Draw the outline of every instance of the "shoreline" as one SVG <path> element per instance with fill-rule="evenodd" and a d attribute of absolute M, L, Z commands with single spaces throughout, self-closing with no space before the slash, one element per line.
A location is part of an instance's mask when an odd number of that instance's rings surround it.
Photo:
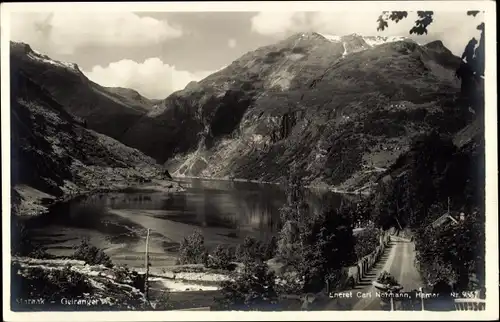
<path fill-rule="evenodd" d="M 210 181 L 236 182 L 252 183 L 259 184 L 267 184 L 272 185 L 281 186 L 284 184 L 279 182 L 264 181 L 260 180 L 238 178 L 216 177 L 190 176 L 173 176 L 173 180 L 192 179 L 196 179 Z M 307 189 L 316 189 L 330 192 L 338 194 L 353 195 L 361 195 L 368 196 L 372 194 L 371 187 L 362 187 L 357 189 L 353 191 L 350 191 L 333 186 L 331 186 L 324 184 L 326 185 L 305 185 L 304 187 Z"/>
<path fill-rule="evenodd" d="M 150 183 L 117 186 L 101 186 L 94 189 L 83 189 L 79 190 L 75 193 L 68 193 L 58 197 L 49 194 L 25 184 L 19 184 L 11 187 L 20 195 L 21 200 L 17 206 L 26 211 L 18 211 L 14 214 L 11 210 L 11 214 L 19 218 L 30 218 L 39 216 L 48 212 L 50 208 L 62 203 L 68 202 L 74 199 L 99 193 L 142 192 L 164 192 L 168 193 L 183 192 L 185 190 L 179 183 L 169 179 L 164 179 L 154 178 Z M 32 195 L 37 193 L 39 196 Z M 164 185 L 165 182 L 170 184 Z M 12 211 L 12 202 L 11 209 Z"/>
<path fill-rule="evenodd" d="M 24 218 L 29 218 L 39 216 L 48 212 L 50 208 L 56 205 L 70 201 L 74 199 L 87 196 L 98 193 L 110 193 L 114 192 L 118 193 L 137 192 L 160 192 L 173 193 L 186 191 L 181 184 L 183 179 L 196 179 L 210 181 L 233 182 L 239 182 L 280 186 L 284 185 L 282 183 L 240 178 L 227 178 L 192 176 L 176 176 L 171 179 L 165 177 L 161 178 L 153 178 L 150 182 L 128 185 L 130 184 L 104 186 L 100 186 L 93 189 L 83 189 L 79 190 L 75 193 L 68 193 L 58 197 L 49 194 L 41 191 L 26 184 L 19 184 L 12 187 L 21 197 L 21 201 L 17 206 L 23 210 L 16 211 L 15 217 Z M 368 196 L 373 193 L 371 189 L 360 191 L 363 187 L 354 191 L 350 191 L 333 186 L 323 185 L 304 185 L 305 189 L 316 190 L 346 195 Z"/>

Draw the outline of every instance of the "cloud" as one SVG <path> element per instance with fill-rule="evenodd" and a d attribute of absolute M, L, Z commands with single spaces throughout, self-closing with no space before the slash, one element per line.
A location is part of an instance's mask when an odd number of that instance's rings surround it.
<path fill-rule="evenodd" d="M 261 12 L 251 18 L 251 31 L 264 35 L 281 37 L 297 32 L 315 31 L 321 33 L 337 35 L 341 36 L 353 33 L 357 33 L 368 36 L 373 35 L 387 36 L 392 35 L 413 37 L 416 41 L 424 42 L 440 39 L 453 52 L 457 55 L 461 54 L 469 39 L 473 37 L 479 38 L 479 32 L 475 27 L 484 19 L 479 15 L 475 18 L 467 16 L 465 12 L 434 12 L 434 21 L 428 28 L 430 34 L 421 36 L 410 35 L 409 30 L 413 27 L 416 16 L 416 12 L 410 12 L 407 18 L 397 23 L 389 22 L 389 28 L 382 32 L 377 31 L 377 19 L 381 12 L 360 11 L 355 13 L 349 12 Z"/>
<path fill-rule="evenodd" d="M 130 12 L 80 12 L 66 12 L 40 13 L 11 13 L 11 40 L 29 43 L 35 47 L 48 48 L 61 54 L 71 54 L 78 50 L 87 46 L 114 47 L 130 47 L 144 46 L 159 43 L 168 39 L 176 38 L 182 35 L 182 30 L 171 25 L 165 20 L 158 20 L 150 17 L 140 16 Z"/>
<path fill-rule="evenodd" d="M 306 23 L 307 15 L 305 12 L 290 12 L 285 11 L 281 12 L 261 12 L 251 18 L 251 30 L 264 35 L 272 35 L 292 32 L 307 31 L 309 28 Z"/>
<path fill-rule="evenodd" d="M 111 63 L 107 67 L 95 66 L 89 71 L 84 71 L 84 74 L 93 81 L 103 86 L 110 87 L 120 87 L 131 88 L 136 90 L 143 95 L 149 98 L 164 98 L 173 92 L 184 88 L 190 81 L 198 81 L 213 73 L 212 71 L 188 72 L 190 71 L 177 70 L 175 66 L 163 63 L 160 58 L 147 58 L 144 62 L 140 63 L 130 60 L 122 60 Z"/>
<path fill-rule="evenodd" d="M 236 40 L 231 38 L 231 39 L 228 40 L 228 47 L 231 48 L 235 48 L 237 46 L 237 42 Z"/>

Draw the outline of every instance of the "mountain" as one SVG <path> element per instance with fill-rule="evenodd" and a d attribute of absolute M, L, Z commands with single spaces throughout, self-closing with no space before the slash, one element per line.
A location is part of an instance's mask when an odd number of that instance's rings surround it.
<path fill-rule="evenodd" d="M 13 213 L 28 214 L 35 214 L 44 209 L 40 204 L 42 198 L 54 199 L 99 189 L 118 189 L 150 180 L 161 176 L 161 168 L 156 161 L 137 150 L 126 146 L 116 140 L 86 128 L 85 122 L 71 115 L 66 107 L 55 100 L 49 92 L 43 88 L 25 72 L 24 63 L 14 59 L 11 63 L 11 156 L 13 196 Z"/>
<path fill-rule="evenodd" d="M 105 87 L 110 92 L 120 96 L 122 101 L 131 107 L 135 104 L 139 104 L 139 106 L 148 110 L 152 109 L 153 107 L 161 102 L 161 99 L 149 99 L 143 96 L 135 90 L 129 88 L 117 87 Z"/>
<path fill-rule="evenodd" d="M 52 59 L 32 49 L 28 44 L 11 42 L 10 49 L 10 59 L 12 64 L 16 64 L 20 70 L 35 83 L 48 93 L 71 114 L 86 121 L 89 128 L 117 139 L 139 118 L 145 114 L 155 104 L 132 90 L 107 88 L 99 85 L 91 81 L 84 75 L 76 64 L 61 62 Z"/>
<path fill-rule="evenodd" d="M 434 130 L 444 133 L 453 133 L 464 127 L 470 119 L 470 113 L 457 108 L 454 104 L 460 85 L 454 73 L 461 61 L 440 42 L 420 45 L 405 37 L 365 37 L 355 34 L 339 37 L 310 33 L 298 33 L 276 44 L 259 48 L 242 56 L 227 67 L 167 97 L 156 109 L 140 119 L 125 132 L 121 142 L 138 149 L 166 164 L 175 175 L 186 175 L 216 177 L 234 177 L 258 180 L 277 181 L 284 177 L 292 166 L 297 167 L 305 182 L 315 185 L 328 185 L 343 188 L 359 188 L 370 183 L 375 175 L 393 163 L 401 153 L 407 150 L 412 136 Z"/>

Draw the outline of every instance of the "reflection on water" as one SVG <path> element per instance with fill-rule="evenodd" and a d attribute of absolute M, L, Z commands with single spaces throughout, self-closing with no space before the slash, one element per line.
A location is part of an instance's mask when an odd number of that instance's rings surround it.
<path fill-rule="evenodd" d="M 104 236 L 111 243 L 122 243 L 129 244 L 139 242 L 144 235 L 147 228 L 152 228 L 153 232 L 161 243 L 171 245 L 197 227 L 203 230 L 207 242 L 219 242 L 218 236 L 238 236 L 237 240 L 249 234 L 262 239 L 277 233 L 280 226 L 279 209 L 285 202 L 284 192 L 277 185 L 240 182 L 194 179 L 182 179 L 181 184 L 186 188 L 185 192 L 171 194 L 156 192 L 101 193 L 76 199 L 56 206 L 46 215 L 30 220 L 29 226 L 40 233 L 47 232 L 55 233 L 58 229 L 92 231 Z M 312 211 L 319 212 L 326 201 L 324 194 L 310 191 L 306 196 Z M 329 203 L 339 203 L 341 196 L 328 194 Z"/>

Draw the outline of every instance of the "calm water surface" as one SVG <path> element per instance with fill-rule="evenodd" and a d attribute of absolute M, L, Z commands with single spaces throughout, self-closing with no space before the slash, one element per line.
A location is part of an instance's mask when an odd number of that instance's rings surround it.
<path fill-rule="evenodd" d="M 48 214 L 29 220 L 28 225 L 32 237 L 46 246 L 48 251 L 56 255 L 66 255 L 73 252 L 72 247 L 77 244 L 84 238 L 89 238 L 92 244 L 104 249 L 116 261 L 129 261 L 134 267 L 134 261 L 142 260 L 145 247 L 145 239 L 147 228 L 151 228 L 150 247 L 152 261 L 163 261 L 166 266 L 174 260 L 178 244 L 183 237 L 191 233 L 196 229 L 200 229 L 203 233 L 207 247 L 211 248 L 218 244 L 237 244 L 250 235 L 265 240 L 276 234 L 280 229 L 279 209 L 285 202 L 285 194 L 278 185 L 226 181 L 195 179 L 177 179 L 187 191 L 178 193 L 149 192 L 101 193 L 79 198 L 53 207 Z M 325 203 L 325 198 L 334 203 L 340 203 L 342 196 L 309 191 L 307 195 L 307 199 L 312 211 L 320 211 Z"/>

